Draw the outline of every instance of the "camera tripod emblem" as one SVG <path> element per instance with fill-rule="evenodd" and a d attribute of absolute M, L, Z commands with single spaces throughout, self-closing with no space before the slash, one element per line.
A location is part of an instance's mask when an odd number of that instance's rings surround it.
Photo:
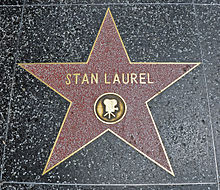
<path fill-rule="evenodd" d="M 126 104 L 123 98 L 119 95 L 115 93 L 105 93 L 98 97 L 94 105 L 94 111 L 97 118 L 101 121 L 107 124 L 114 124 L 122 120 L 124 117 L 126 113 L 127 109 Z"/>
<path fill-rule="evenodd" d="M 119 108 L 117 106 L 117 100 L 115 99 L 105 99 L 103 102 L 105 106 L 105 110 L 106 114 L 105 112 L 104 117 L 108 117 L 106 118 L 111 119 L 111 117 L 116 117 L 115 112 L 119 110 Z"/>

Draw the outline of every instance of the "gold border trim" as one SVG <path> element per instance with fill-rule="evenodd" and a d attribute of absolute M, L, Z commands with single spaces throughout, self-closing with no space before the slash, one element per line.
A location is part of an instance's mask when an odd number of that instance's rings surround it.
<path fill-rule="evenodd" d="M 160 136 L 154 120 L 148 105 L 148 102 L 154 98 L 173 84 L 179 80 L 191 71 L 196 67 L 202 63 L 198 62 L 191 62 L 193 63 L 187 62 L 131 62 L 126 49 L 123 42 L 111 12 L 109 7 L 106 12 L 103 20 L 93 45 L 87 60 L 86 62 L 69 62 L 46 63 L 48 62 L 42 63 L 19 63 L 18 65 L 34 76 L 43 83 L 69 102 L 70 103 L 66 114 L 55 141 L 55 142 L 51 151 L 45 167 L 42 174 L 43 175 L 45 174 L 51 170 L 70 157 L 88 145 L 108 131 L 109 131 L 127 144 L 146 157 L 154 163 L 166 171 L 173 176 L 175 176 L 168 157 L 164 146 L 162 140 Z M 162 147 L 169 165 L 171 171 L 168 170 L 157 162 L 138 149 L 121 137 L 114 132 L 112 130 L 108 129 L 103 132 L 83 146 L 55 165 L 47 170 L 47 168 L 55 147 L 58 140 L 63 127 L 68 114 L 71 106 L 72 106 L 72 102 L 64 96 L 59 92 L 49 85 L 47 84 L 30 71 L 25 68 L 24 65 L 43 64 L 88 64 L 89 61 L 99 35 L 105 20 L 108 13 L 109 13 L 113 21 L 114 25 L 119 37 L 125 52 L 130 64 L 195 64 L 195 66 L 171 83 L 165 88 L 145 102 L 149 113 L 153 122 L 154 126 L 159 138 Z"/>

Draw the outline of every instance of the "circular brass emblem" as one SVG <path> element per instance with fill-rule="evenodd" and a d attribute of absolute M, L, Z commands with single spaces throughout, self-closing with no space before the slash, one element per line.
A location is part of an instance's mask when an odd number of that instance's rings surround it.
<path fill-rule="evenodd" d="M 126 104 L 123 98 L 119 95 L 115 93 L 106 93 L 104 94 L 103 94 L 99 97 L 97 99 L 94 105 L 94 111 L 97 118 L 101 121 L 107 124 L 114 124 L 122 120 L 126 113 L 127 109 Z"/>

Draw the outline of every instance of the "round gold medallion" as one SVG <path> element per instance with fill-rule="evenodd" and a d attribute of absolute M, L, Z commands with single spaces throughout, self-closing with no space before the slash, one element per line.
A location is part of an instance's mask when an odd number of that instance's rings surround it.
<path fill-rule="evenodd" d="M 97 118 L 101 121 L 107 124 L 114 124 L 122 120 L 126 113 L 127 109 L 126 104 L 123 98 L 119 95 L 115 93 L 106 93 L 104 94 L 103 94 L 99 97 L 97 99 L 94 105 L 94 111 Z"/>

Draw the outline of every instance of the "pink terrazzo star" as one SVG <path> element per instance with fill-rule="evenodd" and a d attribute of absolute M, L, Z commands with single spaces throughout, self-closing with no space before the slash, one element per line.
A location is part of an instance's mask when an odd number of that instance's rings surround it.
<path fill-rule="evenodd" d="M 43 173 L 43 175 L 84 147 L 103 134 L 108 130 L 127 143 L 156 164 L 171 174 L 174 175 L 166 152 L 147 103 L 153 98 L 175 82 L 198 65 L 200 63 L 146 63 L 148 62 L 137 63 L 131 62 L 128 56 L 112 16 L 110 10 L 108 9 L 90 54 L 86 63 L 23 63 L 19 65 L 70 102 L 68 110 L 55 142 Z M 127 112 L 124 118 L 120 122 L 109 125 L 100 121 L 94 114 L 94 104 L 98 97 L 105 93 L 115 93 L 121 96 L 125 100 L 127 107 Z M 131 73 L 137 74 L 144 73 L 146 74 L 145 78 L 137 78 L 125 85 L 122 81 L 122 74 L 127 74 L 131 77 Z M 91 82 L 91 73 L 98 75 L 98 82 Z M 115 74 L 119 75 L 119 82 L 118 80 L 113 84 Z M 105 73 L 110 84 L 106 83 Z M 86 72 L 88 80 L 83 77 Z M 78 78 L 76 83 L 76 74 Z"/>

